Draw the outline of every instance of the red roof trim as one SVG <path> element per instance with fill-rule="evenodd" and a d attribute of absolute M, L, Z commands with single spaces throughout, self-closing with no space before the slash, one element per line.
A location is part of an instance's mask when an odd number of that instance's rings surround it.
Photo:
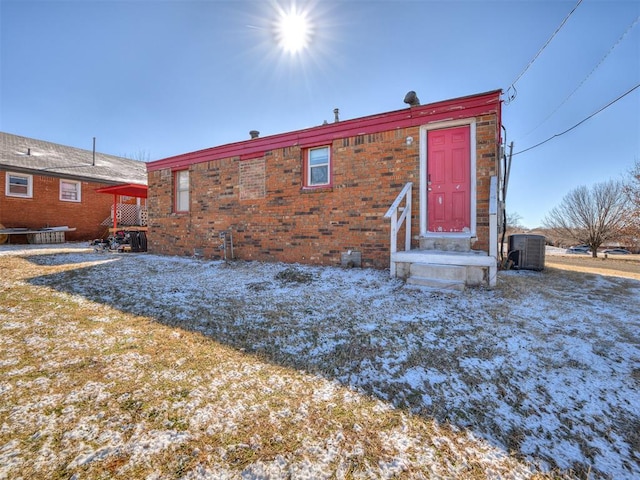
<path fill-rule="evenodd" d="M 129 197 L 147 198 L 147 194 L 148 188 L 146 185 L 136 184 L 121 184 L 119 185 L 110 186 L 96 189 L 96 193 L 104 193 L 109 194 L 131 196 Z"/>
<path fill-rule="evenodd" d="M 285 147 L 298 146 L 304 148 L 331 143 L 336 140 L 359 135 L 377 133 L 382 131 L 421 125 L 444 120 L 467 118 L 496 111 L 500 117 L 500 100 L 501 90 L 493 91 L 385 113 L 327 124 L 311 128 L 237 142 L 179 155 L 147 163 L 147 171 L 153 171 L 169 168 L 174 169 L 187 167 L 192 164 L 239 156 L 241 160 L 261 157 L 267 151 Z"/>

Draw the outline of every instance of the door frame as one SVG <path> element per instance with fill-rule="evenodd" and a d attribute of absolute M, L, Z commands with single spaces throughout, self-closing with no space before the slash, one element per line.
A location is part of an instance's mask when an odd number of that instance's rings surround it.
<path fill-rule="evenodd" d="M 420 200 L 419 204 L 420 236 L 427 237 L 472 238 L 476 236 L 476 221 L 477 217 L 476 208 L 476 182 L 477 178 L 476 165 L 477 146 L 476 143 L 476 118 L 465 118 L 467 119 L 438 122 L 420 126 L 420 147 L 419 196 Z M 437 130 L 451 128 L 461 126 L 469 126 L 470 158 L 470 172 L 469 176 L 470 186 L 469 196 L 470 204 L 469 212 L 470 216 L 470 232 L 427 232 L 428 218 L 427 185 L 428 150 L 427 146 L 428 132 L 432 130 Z"/>

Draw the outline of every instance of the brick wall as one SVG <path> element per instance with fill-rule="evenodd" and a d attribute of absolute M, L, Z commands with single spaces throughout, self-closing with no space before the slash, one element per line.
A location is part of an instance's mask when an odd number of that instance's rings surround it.
<path fill-rule="evenodd" d="M 7 228 L 14 227 L 23 227 L 37 229 L 49 226 L 60 226 L 64 225 L 77 228 L 75 232 L 65 232 L 65 240 L 70 241 L 81 241 L 104 237 L 108 228 L 99 224 L 109 216 L 113 200 L 113 196 L 94 192 L 98 188 L 109 186 L 102 183 L 82 182 L 81 189 L 81 202 L 60 201 L 60 179 L 56 177 L 33 175 L 33 198 L 10 197 L 5 195 L 6 182 L 5 178 L 6 172 L 0 171 L 0 223 Z M 12 243 L 26 243 L 25 235 L 14 236 L 10 237 Z"/>
<path fill-rule="evenodd" d="M 363 266 L 386 268 L 389 264 L 390 221 L 382 217 L 407 181 L 414 183 L 412 226 L 415 248 L 419 231 L 419 127 L 408 127 L 371 134 L 354 136 L 335 140 L 331 143 L 332 186 L 326 188 L 302 189 L 304 150 L 296 146 L 271 150 L 259 159 L 243 160 L 233 157 L 190 165 L 190 212 L 186 214 L 173 214 L 172 185 L 172 171 L 165 169 L 149 171 L 149 251 L 162 254 L 193 255 L 196 251 L 208 258 L 220 258 L 220 231 L 232 230 L 236 258 L 249 260 L 278 261 L 330 265 L 340 264 L 341 254 L 349 250 L 361 252 Z M 490 176 L 497 174 L 498 123 L 495 113 L 477 118 L 477 241 L 472 248 L 488 250 L 489 222 L 489 194 Z M 415 138 L 412 145 L 405 144 L 407 135 Z M 403 242 L 404 229 L 399 234 L 399 245 Z M 264 176 L 264 191 L 259 183 Z"/>
<path fill-rule="evenodd" d="M 500 134 L 495 115 L 486 115 L 478 118 L 476 125 L 476 211 L 477 223 L 476 227 L 477 235 L 477 241 L 472 247 L 478 250 L 489 251 L 489 216 L 490 180 L 492 176 L 498 175 L 499 149 Z"/>

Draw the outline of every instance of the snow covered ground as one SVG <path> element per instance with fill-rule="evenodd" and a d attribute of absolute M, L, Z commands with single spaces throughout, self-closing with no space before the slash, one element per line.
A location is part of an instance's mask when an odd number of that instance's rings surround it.
<path fill-rule="evenodd" d="M 337 388 L 348 387 L 354 394 L 375 396 L 381 409 L 394 408 L 463 432 L 487 445 L 468 449 L 471 456 L 486 455 L 487 459 L 509 454 L 542 470 L 583 478 L 640 479 L 640 282 L 632 279 L 557 270 L 499 272 L 497 288 L 447 292 L 407 287 L 384 271 L 245 262 L 228 263 L 141 254 L 101 254 L 72 244 L 47 251 L 33 246 L 0 246 L 0 266 L 3 256 L 22 256 L 45 273 L 28 280 L 27 285 L 50 288 L 80 303 L 89 301 L 155 320 L 179 336 L 183 332 L 195 332 L 266 362 L 311 376 L 333 401 Z M 0 410 L 3 438 L 12 438 L 6 430 L 26 421 L 37 435 L 46 423 L 42 409 L 35 404 L 6 406 L 6 400 L 24 386 L 46 392 L 50 381 L 35 374 L 41 366 L 23 364 L 13 333 L 28 328 L 29 318 L 18 318 L 16 308 L 0 307 L 1 348 Z M 76 452 L 66 471 L 122 453 L 124 439 L 101 431 L 87 432 L 100 424 L 95 418 L 73 425 L 72 434 L 84 438 L 84 453 Z M 192 406 L 187 428 L 157 432 L 134 428 L 134 437 L 150 451 L 166 444 L 179 444 L 213 426 L 202 395 Z M 294 471 L 284 455 L 269 463 L 251 463 L 244 478 L 304 478 L 302 466 Z M 17 478 L 27 448 L 9 440 L 0 449 L 0 478 Z M 149 357 L 137 356 L 134 348 L 119 367 L 123 375 L 135 375 L 134 367 L 149 362 Z M 94 399 L 105 393 L 107 382 L 78 385 L 74 394 Z M 105 350 L 119 340 L 106 336 L 99 325 L 113 320 L 96 316 L 90 339 L 103 341 Z M 374 478 L 415 471 L 405 465 L 391 462 L 386 470 L 378 466 Z M 183 478 L 217 478 L 213 466 L 200 466 L 184 473 Z M 528 478 L 530 470 L 513 467 L 511 478 Z M 400 435 L 384 438 L 388 443 L 419 441 Z M 228 404 L 229 422 L 238 421 L 236 407 Z M 503 472 L 486 470 L 486 478 L 506 478 Z M 309 464 L 307 472 L 321 472 L 323 463 Z M 274 388 L 288 388 L 285 381 L 271 378 Z M 233 470 L 219 465 L 217 471 L 231 478 Z M 140 334 L 136 329 L 121 332 L 123 338 Z M 26 420 L 29 410 L 40 420 Z M 242 400 L 242 409 L 251 410 L 252 405 Z M 29 340 L 47 342 L 33 333 Z M 46 268 L 63 267 L 51 274 Z M 74 408 L 61 402 L 60 409 Z M 243 373 L 224 372 L 226 377 Z"/>

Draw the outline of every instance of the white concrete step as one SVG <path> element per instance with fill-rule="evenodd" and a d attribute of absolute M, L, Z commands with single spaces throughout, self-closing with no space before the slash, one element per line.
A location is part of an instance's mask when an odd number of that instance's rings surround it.
<path fill-rule="evenodd" d="M 392 254 L 391 261 L 413 263 L 429 263 L 465 266 L 475 265 L 488 267 L 497 265 L 495 258 L 487 256 L 486 252 L 477 251 L 459 252 L 436 250 L 410 250 L 408 251 L 399 251 Z"/>
<path fill-rule="evenodd" d="M 395 252 L 391 256 L 391 261 L 395 269 L 395 276 L 408 281 L 411 277 L 457 282 L 461 282 L 467 286 L 484 286 L 495 287 L 497 275 L 497 263 L 495 258 L 488 256 L 486 252 L 478 251 L 460 252 L 436 250 L 411 250 Z"/>
<path fill-rule="evenodd" d="M 455 252 L 467 252 L 471 251 L 471 240 L 470 236 L 453 236 L 449 235 L 439 236 L 435 234 L 427 236 L 421 236 L 419 240 L 420 249 L 429 250 L 454 251 Z"/>
<path fill-rule="evenodd" d="M 429 263 L 412 263 L 410 267 L 410 277 L 417 277 L 430 278 L 447 281 L 449 280 L 460 281 L 465 284 L 467 277 L 467 269 L 463 266 Z"/>
<path fill-rule="evenodd" d="M 449 290 L 454 290 L 463 291 L 465 288 L 465 284 L 463 281 L 451 280 L 446 280 L 422 277 L 418 276 L 412 276 L 407 279 L 406 284 L 417 285 L 436 289 Z"/>

